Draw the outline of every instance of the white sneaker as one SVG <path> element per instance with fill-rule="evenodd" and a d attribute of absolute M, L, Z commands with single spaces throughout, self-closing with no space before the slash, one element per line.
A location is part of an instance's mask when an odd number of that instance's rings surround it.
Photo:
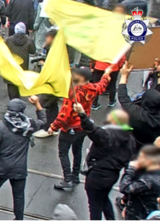
<path fill-rule="evenodd" d="M 41 130 L 40 130 L 34 133 L 33 136 L 39 138 L 44 138 L 52 136 L 55 136 L 59 134 L 59 132 L 53 132 L 53 134 L 48 134 L 48 132 L 43 129 Z"/>

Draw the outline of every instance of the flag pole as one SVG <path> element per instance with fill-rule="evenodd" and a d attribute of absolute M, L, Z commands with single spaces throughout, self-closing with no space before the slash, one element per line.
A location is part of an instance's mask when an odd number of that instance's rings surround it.
<path fill-rule="evenodd" d="M 73 95 L 75 100 L 75 103 L 78 104 L 78 103 L 75 90 L 72 78 L 71 81 L 71 87 L 73 91 Z"/>

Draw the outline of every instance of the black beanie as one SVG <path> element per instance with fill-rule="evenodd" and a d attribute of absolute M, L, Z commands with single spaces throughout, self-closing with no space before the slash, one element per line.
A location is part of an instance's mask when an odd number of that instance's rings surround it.
<path fill-rule="evenodd" d="M 92 78 L 92 73 L 88 67 L 82 67 L 78 68 L 74 68 L 72 69 L 72 73 L 75 73 L 76 74 L 84 77 L 86 81 L 90 81 Z"/>

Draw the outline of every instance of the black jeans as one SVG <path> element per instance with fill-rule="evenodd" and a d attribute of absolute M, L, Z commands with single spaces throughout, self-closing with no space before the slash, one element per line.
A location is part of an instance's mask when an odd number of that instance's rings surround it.
<path fill-rule="evenodd" d="M 14 204 L 14 208 L 15 220 L 23 220 L 24 211 L 25 197 L 25 189 L 26 179 L 14 180 L 16 179 L 11 179 L 10 182 L 10 184 L 12 188 L 13 200 Z M 0 178 L 0 187 L 9 179 Z"/>
<path fill-rule="evenodd" d="M 110 83 L 108 87 L 109 94 L 109 98 L 110 102 L 114 102 L 116 94 L 116 84 L 118 75 L 118 71 L 114 72 L 111 75 L 111 79 Z M 95 69 L 93 73 L 93 83 L 98 83 L 101 79 L 104 73 L 104 71 L 97 70 Z M 98 103 L 99 96 L 97 96 L 94 101 L 93 104 L 95 105 L 99 104 Z"/>
<path fill-rule="evenodd" d="M 12 84 L 7 84 L 8 94 L 10 100 L 17 98 L 20 98 L 19 90 L 17 86 Z"/>
<path fill-rule="evenodd" d="M 56 96 L 49 94 L 42 94 L 44 95 L 40 95 L 40 102 L 42 106 L 42 107 L 46 109 L 47 122 L 44 128 L 47 131 L 50 126 L 51 122 L 52 124 L 53 122 L 56 118 L 58 114 L 59 110 L 58 105 L 58 98 Z"/>
<path fill-rule="evenodd" d="M 80 172 L 81 161 L 82 157 L 82 152 L 83 142 L 86 135 L 85 132 L 76 132 L 75 135 L 70 134 L 67 132 L 65 132 L 61 131 L 59 138 L 59 156 L 61 163 L 61 164 L 63 171 L 65 181 L 70 182 L 72 179 L 72 174 L 78 176 Z M 72 145 L 72 151 L 74 159 L 73 160 L 73 168 L 71 173 L 71 168 L 69 156 L 69 151 L 71 147 Z"/>
<path fill-rule="evenodd" d="M 110 189 L 102 189 L 88 188 L 86 191 L 87 193 L 90 210 L 90 220 L 102 220 L 102 212 L 103 212 L 106 219 L 107 220 L 114 220 L 114 214 L 111 202 L 108 196 L 110 191 Z"/>

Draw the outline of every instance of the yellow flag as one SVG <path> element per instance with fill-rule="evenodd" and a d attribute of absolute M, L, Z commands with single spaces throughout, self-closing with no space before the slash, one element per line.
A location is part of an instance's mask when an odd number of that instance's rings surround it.
<path fill-rule="evenodd" d="M 75 48 L 79 51 L 89 56 L 96 60 L 107 62 L 112 62 L 121 50 L 127 45 L 129 46 L 122 35 L 122 26 L 124 22 L 125 16 L 91 6 L 70 0 L 47 0 L 45 7 L 46 12 L 52 20 L 54 20 L 59 27 L 63 29 L 65 37 L 66 43 Z M 127 18 L 130 16 L 126 16 Z"/>
<path fill-rule="evenodd" d="M 47 58 L 44 66 L 40 74 L 32 71 L 24 71 L 19 65 L 16 61 L 13 56 L 4 42 L 2 38 L 0 38 L 0 68 L 1 76 L 19 87 L 20 94 L 23 96 L 28 96 L 34 94 L 44 94 L 42 93 L 53 94 L 59 97 L 68 97 L 68 93 L 70 86 L 71 76 L 68 56 L 64 36 L 62 30 L 60 30 L 51 48 Z"/>

